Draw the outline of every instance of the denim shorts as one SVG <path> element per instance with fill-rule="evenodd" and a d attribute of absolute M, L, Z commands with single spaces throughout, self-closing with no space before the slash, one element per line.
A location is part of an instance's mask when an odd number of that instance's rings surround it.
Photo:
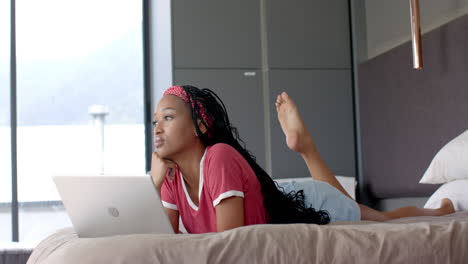
<path fill-rule="evenodd" d="M 304 191 L 305 201 L 306 206 L 311 207 L 317 210 L 324 210 L 328 212 L 330 217 L 330 222 L 343 221 L 359 221 L 361 217 L 360 209 L 357 203 L 326 182 L 311 179 L 309 180 L 299 182 L 294 180 L 286 182 L 278 182 L 279 186 L 283 187 L 285 193 L 302 190 Z"/>

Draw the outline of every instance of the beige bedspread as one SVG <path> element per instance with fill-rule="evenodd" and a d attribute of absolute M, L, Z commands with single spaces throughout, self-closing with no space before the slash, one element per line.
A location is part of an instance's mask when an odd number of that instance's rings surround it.
<path fill-rule="evenodd" d="M 343 222 L 325 226 L 319 226 L 310 224 L 266 225 L 247 226 L 224 232 L 199 235 L 182 234 L 176 235 L 130 235 L 90 239 L 78 238 L 71 228 L 61 230 L 42 241 L 34 250 L 27 264 L 123 263 L 295 263 L 468 263 L 468 211 L 441 217 L 415 217 L 396 220 L 383 223 L 371 222 Z"/>

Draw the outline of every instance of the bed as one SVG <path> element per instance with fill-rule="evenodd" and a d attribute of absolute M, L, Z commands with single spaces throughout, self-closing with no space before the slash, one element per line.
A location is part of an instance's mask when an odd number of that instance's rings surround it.
<path fill-rule="evenodd" d="M 127 235 L 99 238 L 78 238 L 72 228 L 63 229 L 49 236 L 36 247 L 28 260 L 27 264 L 90 263 L 274 263 L 468 263 L 468 191 L 468 130 L 444 146 L 435 157 L 421 180 L 427 183 L 445 183 L 429 198 L 426 208 L 437 208 L 442 198 L 447 197 L 451 198 L 457 212 L 449 215 L 437 217 L 413 217 L 381 222 L 366 221 L 350 222 L 337 222 L 322 226 L 311 224 L 254 225 L 242 227 L 219 233 L 158 235 L 154 234 L 136 235 Z M 354 179 L 338 176 L 337 178 L 354 197 Z M 296 178 L 277 181 L 281 182 L 294 180 L 301 182 L 311 179 Z"/>
<path fill-rule="evenodd" d="M 421 217 L 405 218 L 381 223 L 368 221 L 354 222 L 338 222 L 324 226 L 320 226 L 312 224 L 260 225 L 242 227 L 220 233 L 164 235 L 130 235 L 101 238 L 78 238 L 73 229 L 69 228 L 58 231 L 44 240 L 36 247 L 27 263 L 31 264 L 118 263 L 293 263 L 468 263 L 468 210 L 441 217 Z"/>
<path fill-rule="evenodd" d="M 452 198 L 457 213 L 438 217 L 419 217 L 405 218 L 383 222 L 362 221 L 354 222 L 337 222 L 322 226 L 311 224 L 254 225 L 242 227 L 219 233 L 158 235 L 154 234 L 136 235 L 127 235 L 98 238 L 78 238 L 72 228 L 62 229 L 51 235 L 36 246 L 29 259 L 27 264 L 90 263 L 274 263 L 468 263 L 468 167 L 468 130 L 443 147 L 435 157 L 424 175 L 423 180 L 427 183 L 445 183 L 429 198 L 426 208 L 437 208 L 442 198 L 447 197 Z M 339 180 L 354 198 L 355 179 L 338 176 Z M 303 178 L 276 180 L 280 182 L 295 180 L 301 182 L 311 180 Z"/>
<path fill-rule="evenodd" d="M 242 227 L 219 233 L 158 235 L 154 234 L 136 235 L 127 235 L 99 238 L 78 238 L 72 228 L 63 229 L 51 235 L 38 244 L 28 260 L 27 264 L 96 263 L 281 263 L 468 263 L 468 191 L 468 130 L 446 144 L 435 156 L 420 181 L 429 184 L 444 184 L 428 199 L 425 208 L 437 208 L 442 198 L 447 197 L 451 198 L 457 212 L 449 215 L 437 217 L 418 217 L 404 218 L 383 222 L 362 221 L 356 222 L 337 222 L 322 226 L 311 224 L 254 225 Z M 337 177 L 349 192 L 354 196 L 355 179 Z M 296 178 L 295 181 L 306 181 L 311 179 Z"/>

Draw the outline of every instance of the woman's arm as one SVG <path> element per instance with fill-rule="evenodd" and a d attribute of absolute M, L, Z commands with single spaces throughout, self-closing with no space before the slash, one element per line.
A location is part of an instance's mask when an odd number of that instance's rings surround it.
<path fill-rule="evenodd" d="M 165 208 L 166 213 L 168 216 L 172 226 L 175 233 L 179 233 L 179 212 L 176 210 Z"/>
<path fill-rule="evenodd" d="M 230 197 L 222 200 L 215 208 L 216 212 L 217 231 L 220 232 L 242 226 L 244 225 L 244 208 L 243 201 L 244 201 L 242 197 L 234 196 L 235 197 Z"/>
<path fill-rule="evenodd" d="M 150 174 L 153 182 L 158 193 L 161 193 L 161 187 L 163 183 L 167 173 L 168 169 L 171 169 L 168 175 L 168 177 L 172 180 L 174 176 L 176 165 L 174 162 L 164 159 L 160 158 L 158 154 L 154 151 L 152 155 L 151 169 Z"/>

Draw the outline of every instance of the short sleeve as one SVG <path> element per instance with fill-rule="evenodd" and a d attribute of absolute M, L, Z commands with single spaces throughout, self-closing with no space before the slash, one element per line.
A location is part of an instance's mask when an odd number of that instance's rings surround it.
<path fill-rule="evenodd" d="M 176 200 L 174 196 L 175 183 L 174 181 L 170 181 L 166 176 L 161 187 L 161 200 L 164 207 L 175 210 L 179 210 L 176 204 Z"/>
<path fill-rule="evenodd" d="M 245 173 L 248 173 L 251 169 L 247 162 L 235 149 L 228 145 L 222 144 L 224 145 L 219 144 L 212 147 L 206 171 L 204 170 L 208 190 L 213 200 L 213 206 L 215 207 L 224 199 L 235 196 L 244 197 L 244 186 Z"/>

